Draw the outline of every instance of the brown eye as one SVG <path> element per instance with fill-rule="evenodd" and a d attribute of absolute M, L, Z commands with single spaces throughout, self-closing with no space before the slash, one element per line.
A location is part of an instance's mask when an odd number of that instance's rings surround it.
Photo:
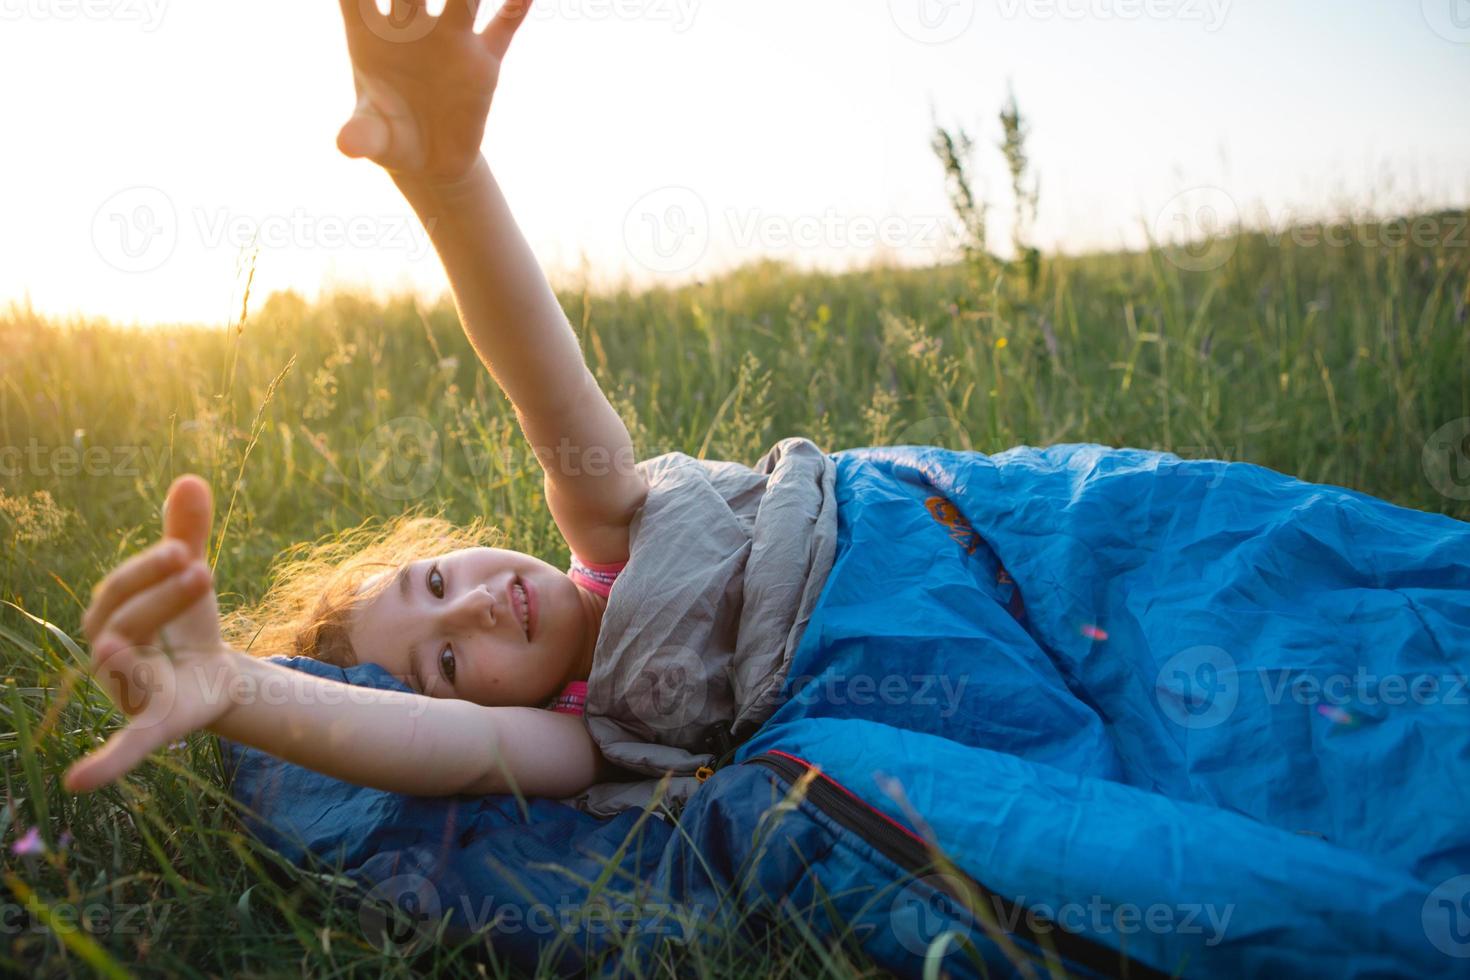
<path fill-rule="evenodd" d="M 426 578 L 426 584 L 431 594 L 438 598 L 444 598 L 444 590 L 443 577 L 438 568 L 437 564 L 430 566 Z"/>
<path fill-rule="evenodd" d="M 446 646 L 440 653 L 439 658 L 441 673 L 451 685 L 455 682 L 455 659 L 453 651 L 451 647 Z"/>

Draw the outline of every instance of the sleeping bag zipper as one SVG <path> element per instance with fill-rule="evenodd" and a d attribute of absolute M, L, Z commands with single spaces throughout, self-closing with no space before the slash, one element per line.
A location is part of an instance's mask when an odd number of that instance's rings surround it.
<path fill-rule="evenodd" d="M 921 838 L 902 828 L 887 817 L 865 803 L 824 773 L 820 773 L 809 785 L 806 798 L 817 808 L 872 845 L 905 871 L 916 872 L 930 865 L 927 846 Z M 769 751 L 748 761 L 773 770 L 786 781 L 794 784 L 812 767 L 810 763 L 780 751 Z"/>
<path fill-rule="evenodd" d="M 870 805 L 818 768 L 818 776 L 809 783 L 805 800 L 885 855 L 890 861 L 915 877 L 934 869 L 927 844 L 920 837 Z M 1051 922 L 1044 938 L 1033 933 L 1027 918 L 1040 920 L 1040 916 L 1027 916 L 1013 903 L 966 875 L 965 882 L 982 903 L 987 903 L 1002 921 L 1016 923 L 1012 935 L 1043 951 L 1049 944 L 1069 967 L 1076 965 L 1102 976 L 1125 976 L 1133 980 L 1166 980 L 1170 975 L 1137 960 L 1124 961 L 1122 953 L 1084 935 L 1072 932 Z M 812 763 L 773 749 L 747 761 L 772 770 L 786 782 L 794 784 L 814 767 Z"/>

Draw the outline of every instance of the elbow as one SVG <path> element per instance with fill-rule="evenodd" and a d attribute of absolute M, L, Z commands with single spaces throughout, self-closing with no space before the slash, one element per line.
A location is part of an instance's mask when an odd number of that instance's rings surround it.
<path fill-rule="evenodd" d="M 500 768 L 493 765 L 489 768 L 476 774 L 464 785 L 453 791 L 452 795 L 480 796 L 484 795 L 514 793 L 515 789 Z"/>

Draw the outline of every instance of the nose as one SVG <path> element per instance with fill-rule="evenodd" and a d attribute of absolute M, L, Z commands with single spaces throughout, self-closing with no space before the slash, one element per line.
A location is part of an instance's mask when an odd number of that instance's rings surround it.
<path fill-rule="evenodd" d="M 483 584 L 476 588 L 466 591 L 443 608 L 443 626 L 448 629 L 471 630 L 492 630 L 504 615 L 503 602 Z"/>

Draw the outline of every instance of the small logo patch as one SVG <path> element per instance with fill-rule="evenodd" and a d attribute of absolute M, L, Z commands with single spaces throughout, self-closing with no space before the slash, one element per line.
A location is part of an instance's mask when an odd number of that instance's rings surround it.
<path fill-rule="evenodd" d="M 967 554 L 975 554 L 981 543 L 981 537 L 971 526 L 968 521 L 948 499 L 936 495 L 925 499 L 925 506 L 934 520 L 947 528 L 950 536 L 964 548 Z"/>

